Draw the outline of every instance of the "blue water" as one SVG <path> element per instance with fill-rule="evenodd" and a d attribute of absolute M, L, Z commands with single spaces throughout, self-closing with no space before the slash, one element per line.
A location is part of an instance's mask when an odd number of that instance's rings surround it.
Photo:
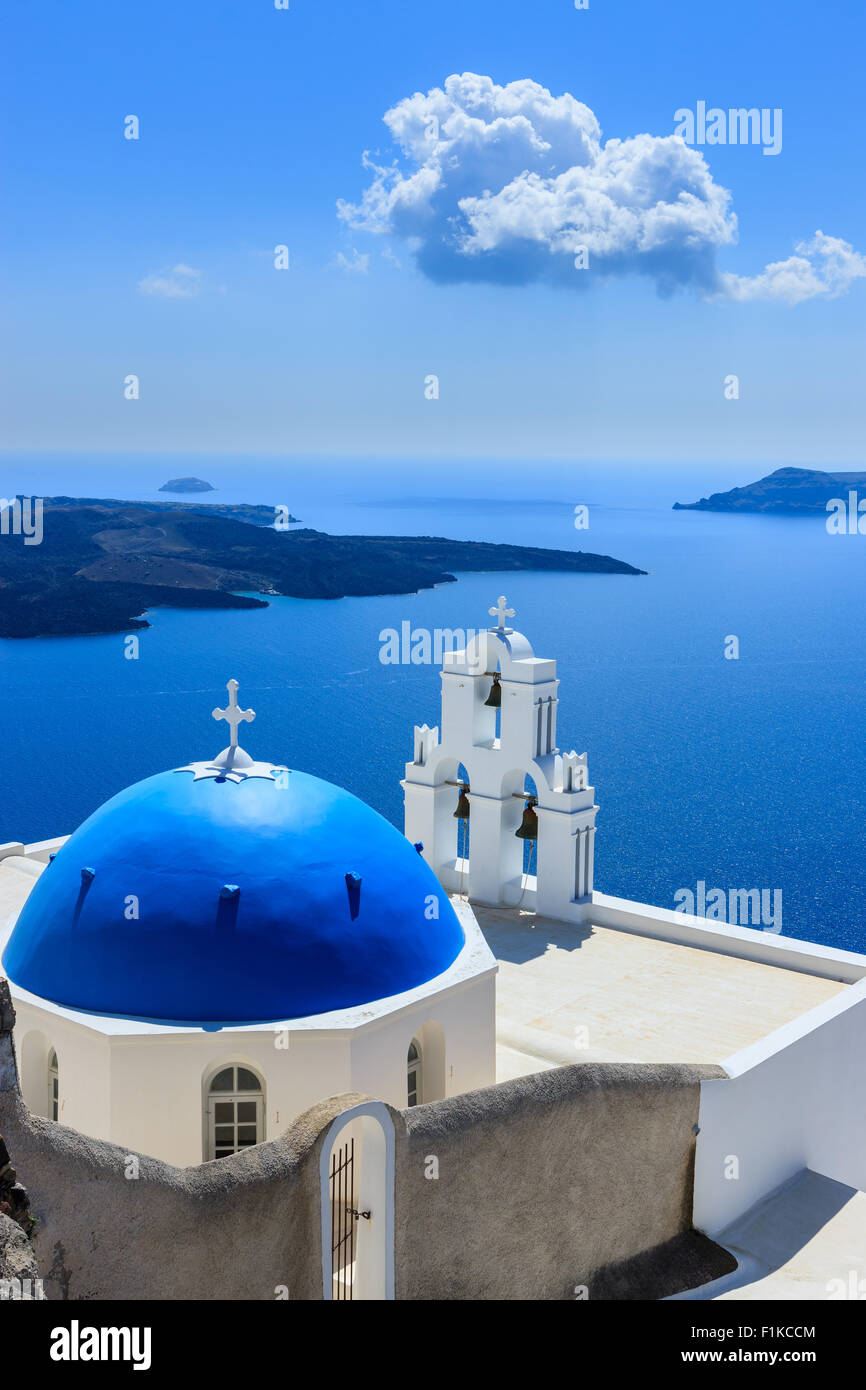
<path fill-rule="evenodd" d="M 255 756 L 287 763 L 342 784 L 401 826 L 403 768 L 411 754 L 414 723 L 439 723 L 437 668 L 381 665 L 379 632 L 407 619 L 416 627 L 480 627 L 503 589 L 537 654 L 559 660 L 559 747 L 586 751 L 600 809 L 596 845 L 596 888 L 672 908 L 677 889 L 708 887 L 781 889 L 785 934 L 866 951 L 866 857 L 862 851 L 866 786 L 864 596 L 866 537 L 830 537 L 821 519 L 778 519 L 672 512 L 670 503 L 759 475 L 743 468 L 696 485 L 672 474 L 601 471 L 573 479 L 572 501 L 541 497 L 511 501 L 485 480 L 463 478 L 461 496 L 437 501 L 364 499 L 361 486 L 317 493 L 315 476 L 285 478 L 266 492 L 252 480 L 218 495 L 289 502 L 307 523 L 327 530 L 371 534 L 430 534 L 598 550 L 651 571 L 647 578 L 567 575 L 460 575 L 457 582 L 418 595 L 321 602 L 276 598 L 265 611 L 213 613 L 154 609 L 136 661 L 125 660 L 123 636 L 0 642 L 5 734 L 0 839 L 32 840 L 68 832 L 107 797 L 139 777 L 217 752 L 226 742 L 209 715 L 231 675 L 241 682 L 241 701 L 258 712 L 242 741 Z M 121 486 L 78 476 L 64 491 L 116 496 Z M 589 532 L 573 530 L 573 503 L 592 502 Z M 724 660 L 724 641 L 732 633 L 740 639 L 740 660 Z M 146 495 L 127 475 L 123 495 Z"/>

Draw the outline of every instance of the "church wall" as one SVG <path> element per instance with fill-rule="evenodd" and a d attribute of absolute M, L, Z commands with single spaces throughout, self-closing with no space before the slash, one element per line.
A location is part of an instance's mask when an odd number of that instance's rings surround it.
<path fill-rule="evenodd" d="M 352 1090 L 350 1040 L 346 1035 L 328 1036 L 316 1031 L 290 1033 L 288 1050 L 275 1049 L 269 1063 L 268 1136 L 284 1131 L 295 1118 L 323 1100 Z"/>
<path fill-rule="evenodd" d="M 213 1047 L 212 1040 L 139 1036 L 131 1040 L 115 1039 L 112 1044 L 112 1128 L 105 1137 L 131 1151 L 147 1153 L 179 1166 L 200 1163 L 202 1159 L 202 1114 L 201 1069 Z"/>
<path fill-rule="evenodd" d="M 53 1045 L 60 1059 L 61 1120 L 84 1133 L 185 1168 L 200 1164 L 205 1156 L 207 1090 L 210 1079 L 223 1066 L 242 1062 L 264 1078 L 265 1140 L 277 1135 L 295 1118 L 322 1099 L 352 1090 L 379 1097 L 398 1108 L 407 1102 L 407 1054 L 411 1040 L 429 1030 L 433 1047 L 428 1049 L 423 1073 L 427 1100 L 492 1085 L 495 1079 L 495 1022 L 494 973 L 486 972 L 433 991 L 366 1024 L 332 1029 L 320 1028 L 114 1033 L 66 1019 L 63 1014 L 17 1001 L 18 1036 L 24 1097 L 34 1113 L 47 1116 L 47 1055 Z"/>
<path fill-rule="evenodd" d="M 18 1043 L 18 1059 L 22 1093 L 32 1113 L 48 1118 L 50 1102 L 48 1078 L 48 1064 L 52 1045 L 46 1033 L 37 1027 L 19 1030 Z"/>
<path fill-rule="evenodd" d="M 397 1108 L 405 1107 L 407 1100 L 407 1052 L 412 1039 L 420 1036 L 426 1024 L 438 1024 L 444 1036 L 444 1091 L 437 1094 L 436 1077 L 441 1070 L 440 1060 L 431 1053 L 425 1058 L 422 1036 L 422 1097 L 425 1101 L 494 1084 L 495 1078 L 495 1026 L 494 977 L 490 975 L 472 980 L 417 1003 L 357 1032 L 353 1038 L 351 1090 L 379 1097 Z"/>
<path fill-rule="evenodd" d="M 278 1135 L 296 1117 L 323 1097 L 349 1090 L 349 1037 L 269 1030 L 142 1037 L 112 1041 L 112 1115 L 110 1131 L 103 1131 L 106 1137 L 133 1150 L 153 1154 L 180 1167 L 201 1164 L 204 1156 L 204 1116 L 208 1081 L 215 1071 L 234 1062 L 251 1066 L 265 1081 L 265 1139 Z M 289 1045 L 277 1047 L 277 1039 Z"/>
<path fill-rule="evenodd" d="M 16 1001 L 16 1033 L 19 1043 L 19 1052 L 26 1065 L 22 1070 L 22 1089 L 27 1102 L 37 1114 L 47 1116 L 47 1058 L 51 1047 L 57 1052 L 61 1121 L 89 1133 L 108 1135 L 110 1131 L 110 1055 L 107 1038 L 66 1018 L 23 1001 Z M 38 1040 L 28 1038 L 31 1033 L 38 1035 Z"/>
<path fill-rule="evenodd" d="M 719 1068 L 663 1065 L 579 1064 L 540 1073 L 402 1113 L 406 1133 L 398 1126 L 396 1166 L 397 1298 L 481 1300 L 660 1297 L 720 1275 L 734 1267 L 729 1255 L 691 1231 L 692 1179 L 701 1079 L 723 1075 Z"/>

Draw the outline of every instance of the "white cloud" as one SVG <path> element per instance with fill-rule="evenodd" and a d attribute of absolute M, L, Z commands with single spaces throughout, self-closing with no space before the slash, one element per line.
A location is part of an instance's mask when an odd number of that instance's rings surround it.
<path fill-rule="evenodd" d="M 643 134 L 604 142 L 595 113 L 568 93 L 557 97 L 529 78 L 500 86 L 487 77 L 466 73 L 449 77 L 443 87 L 402 99 L 383 118 L 402 155 L 386 166 L 364 154 L 364 164 L 373 176 L 359 203 L 338 202 L 339 216 L 353 228 L 404 238 L 424 274 L 437 281 L 484 280 L 521 284 L 541 278 L 583 289 L 600 276 L 640 273 L 651 277 L 662 294 L 687 285 L 708 298 L 773 299 L 789 302 L 843 293 L 864 271 L 864 260 L 848 244 L 819 232 L 786 261 L 774 263 L 754 277 L 723 274 L 716 265 L 719 252 L 737 242 L 738 228 L 730 193 L 714 181 L 703 155 L 678 137 Z M 590 271 L 575 269 L 575 256 L 585 247 Z"/>
<path fill-rule="evenodd" d="M 171 269 L 147 276 L 138 282 L 138 288 L 141 293 L 151 296 L 176 299 L 180 298 L 187 299 L 197 296 L 200 291 L 201 271 L 180 262 Z"/>
<path fill-rule="evenodd" d="M 753 277 L 744 277 L 728 274 L 721 275 L 721 292 L 725 297 L 741 301 L 778 300 L 793 304 L 819 296 L 834 298 L 847 292 L 855 279 L 866 277 L 866 258 L 855 251 L 849 242 L 825 235 L 820 229 L 809 243 L 799 243 L 795 248 L 798 254 L 781 261 L 769 264 L 762 273 Z"/>
<path fill-rule="evenodd" d="M 351 260 L 341 252 L 336 253 L 334 264 L 339 269 L 349 272 L 367 274 L 369 267 L 369 253 L 359 253 L 353 247 Z"/>

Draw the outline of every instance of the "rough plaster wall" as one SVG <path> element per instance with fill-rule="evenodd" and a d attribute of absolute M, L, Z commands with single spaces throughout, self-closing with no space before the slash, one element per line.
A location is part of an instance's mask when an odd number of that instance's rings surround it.
<path fill-rule="evenodd" d="M 290 1299 L 321 1299 L 321 1251 L 318 1155 L 327 1125 L 356 1097 L 346 1097 L 321 1104 L 299 1118 L 285 1135 L 238 1156 L 190 1169 L 178 1169 L 142 1156 L 138 1179 L 125 1178 L 126 1151 L 29 1114 L 15 1092 L 0 1093 L 0 1126 L 20 1174 L 26 1177 L 33 1215 L 39 1219 L 34 1248 L 48 1299 L 274 1299 L 277 1285 L 287 1285 Z"/>
<path fill-rule="evenodd" d="M 692 1180 L 701 1079 L 724 1075 L 718 1067 L 581 1064 L 528 1076 L 491 1088 L 402 1112 L 408 1133 L 397 1132 L 396 1173 L 397 1297 L 404 1299 L 574 1299 L 576 1286 L 587 1285 L 589 1298 L 660 1297 L 729 1270 L 731 1258 L 691 1230 Z M 438 1158 L 438 1179 L 425 1178 L 426 1159 Z"/>

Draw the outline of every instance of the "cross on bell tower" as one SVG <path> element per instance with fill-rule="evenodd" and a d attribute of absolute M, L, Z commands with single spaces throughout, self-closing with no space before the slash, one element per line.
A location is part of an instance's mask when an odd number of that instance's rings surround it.
<path fill-rule="evenodd" d="M 489 614 L 498 618 L 497 632 L 504 633 L 514 631 L 506 626 L 506 618 L 515 616 L 515 609 L 507 607 L 507 598 L 503 594 L 499 598 L 496 606 L 489 609 Z"/>

